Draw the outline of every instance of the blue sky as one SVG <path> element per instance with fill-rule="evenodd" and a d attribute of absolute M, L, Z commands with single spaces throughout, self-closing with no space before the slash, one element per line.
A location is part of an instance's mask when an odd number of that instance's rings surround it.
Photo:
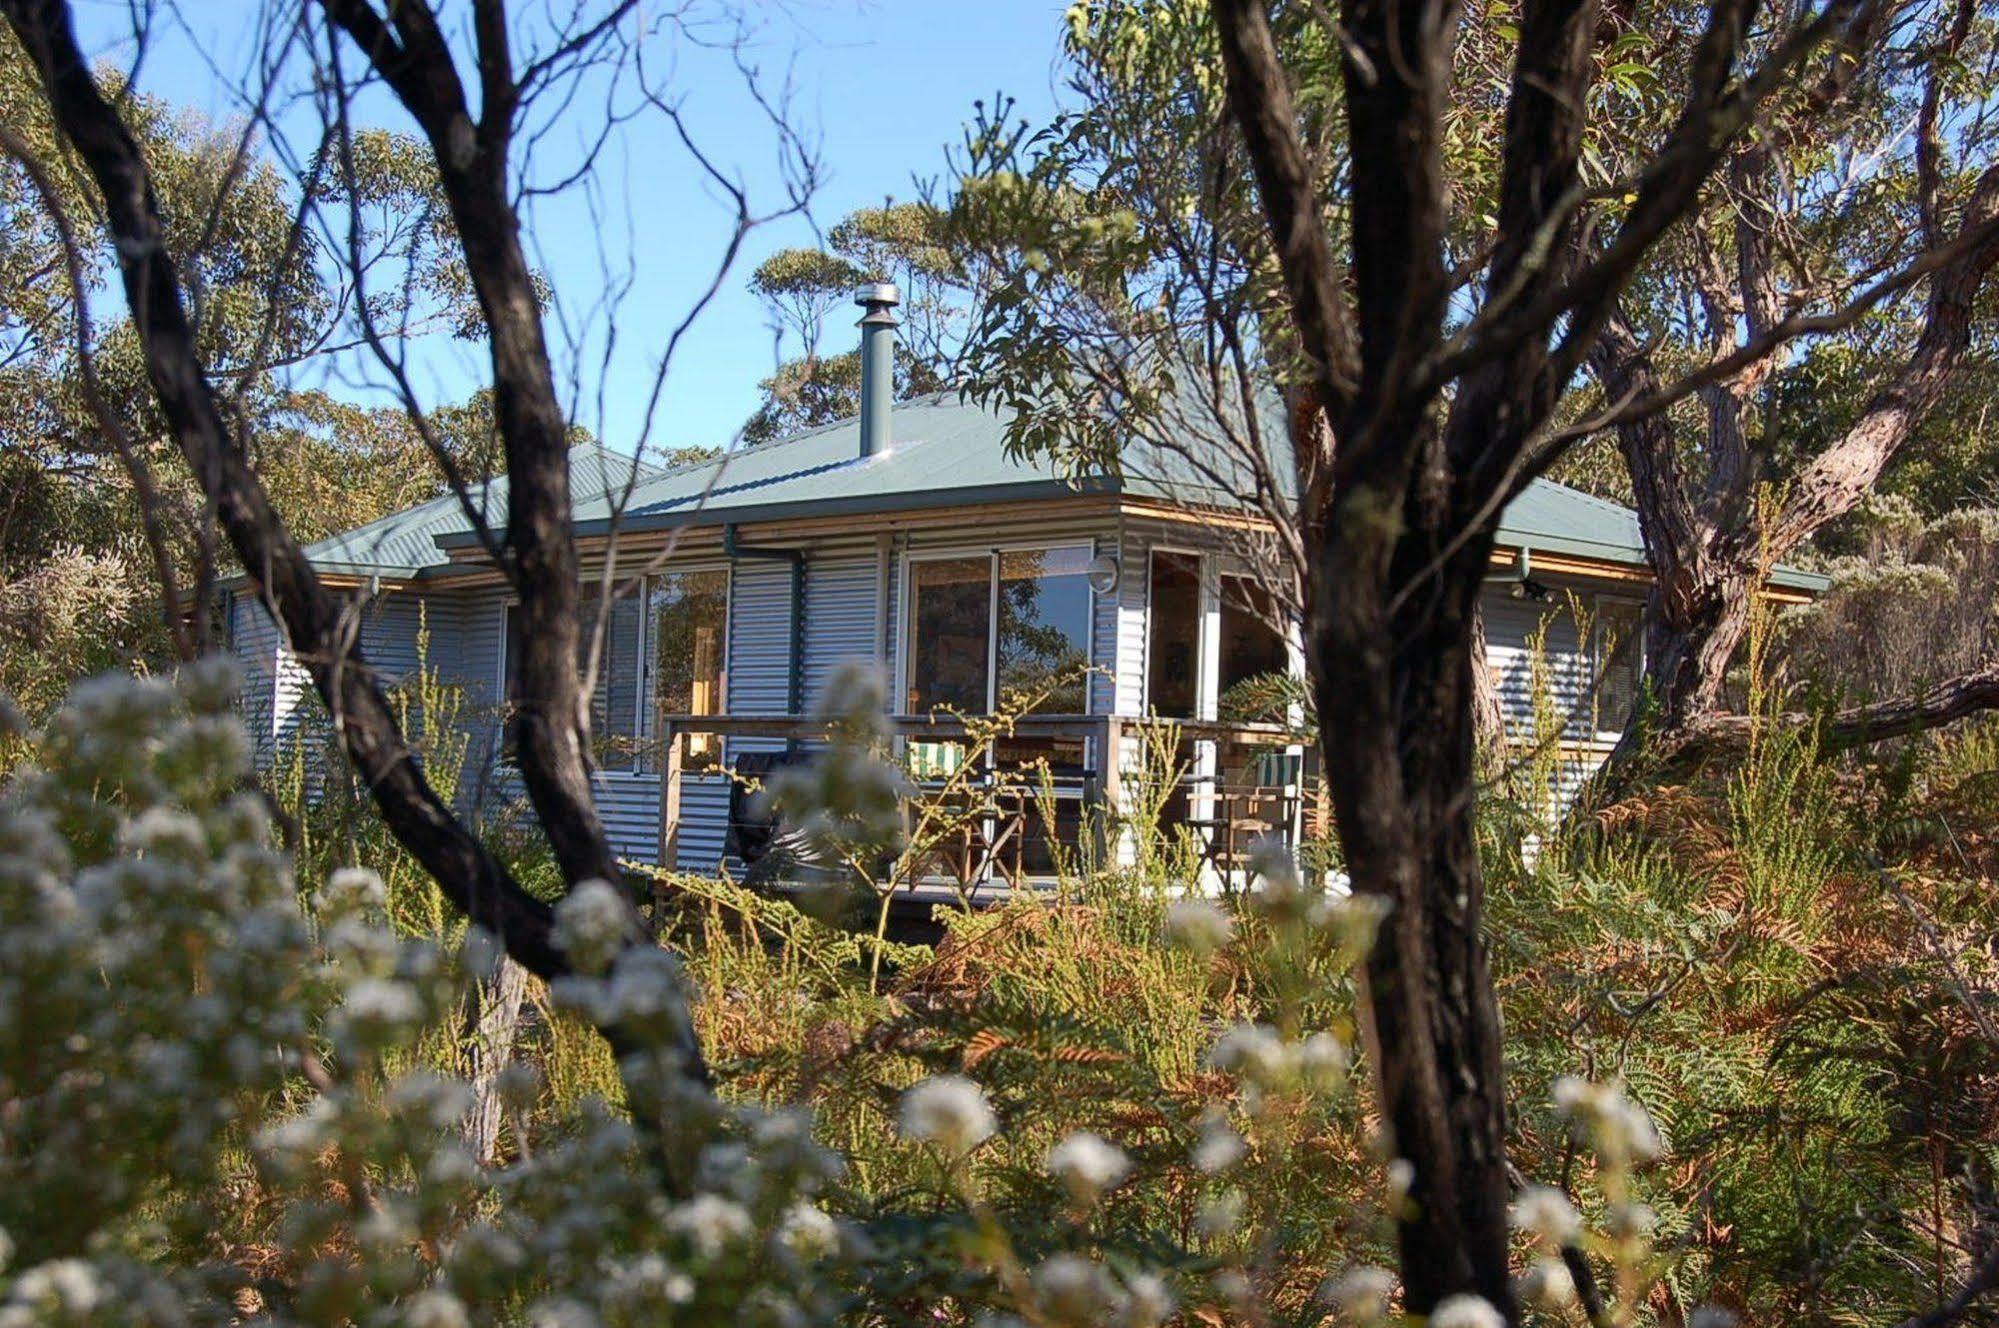
<path fill-rule="evenodd" d="M 1005 92 L 1037 122 L 1055 106 L 1063 0 L 791 0 L 760 8 L 754 59 L 770 85 L 790 84 L 796 121 L 816 137 L 825 176 L 808 219 L 793 217 L 752 233 L 733 271 L 676 353 L 646 447 L 725 443 L 756 404 L 756 384 L 774 364 L 773 340 L 762 309 L 743 287 L 757 260 L 779 248 L 808 243 L 852 208 L 916 195 L 915 178 L 937 176 L 978 99 Z M 549 276 L 568 313 L 549 327 L 578 420 L 624 451 L 638 445 L 659 349 L 712 278 L 731 214 L 656 117 L 599 158 L 591 184 L 595 208 L 582 191 L 537 207 L 530 220 L 531 257 Z M 727 60 L 714 54 L 680 53 L 671 84 L 684 98 L 688 126 L 705 154 L 746 186 L 753 208 L 775 207 L 782 198 L 774 139 Z M 250 0 L 194 0 L 182 6 L 185 28 L 159 36 L 140 71 L 144 89 L 221 120 L 237 110 L 216 69 L 238 72 L 251 48 Z M 425 344 L 414 365 L 419 390 L 439 403 L 457 399 L 487 379 L 480 347 Z M 77 0 L 83 40 L 92 53 L 122 65 L 130 62 L 126 0 Z M 318 366 L 326 386 L 351 397 L 372 395 L 363 365 Z M 606 273 L 632 273 L 632 284 L 615 319 L 595 311 Z M 580 154 L 558 135 L 537 159 L 545 174 L 567 171 Z M 386 127 L 409 130 L 408 122 L 384 98 L 364 111 Z M 829 325 L 825 344 L 836 350 L 852 332 L 841 318 Z"/>

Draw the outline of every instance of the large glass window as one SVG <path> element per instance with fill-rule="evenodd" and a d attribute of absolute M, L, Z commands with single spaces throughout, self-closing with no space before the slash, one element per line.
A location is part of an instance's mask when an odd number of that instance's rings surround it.
<path fill-rule="evenodd" d="M 915 714 L 948 707 L 966 713 L 984 713 L 989 707 L 990 656 L 992 604 L 992 565 L 990 556 L 918 560 L 911 565 L 910 661 L 906 711 Z"/>
<path fill-rule="evenodd" d="M 1042 713 L 1085 714 L 1085 671 L 1088 662 L 1091 594 L 1087 577 L 1090 554 L 1081 547 L 1068 549 L 1003 552 L 999 560 L 998 703 L 1003 710 L 1033 702 L 1029 708 Z"/>
<path fill-rule="evenodd" d="M 1041 713 L 1081 714 L 1086 710 L 1086 669 L 1089 658 L 1091 592 L 1088 583 L 1089 550 L 1081 546 L 1043 550 L 1008 550 L 986 555 L 918 560 L 912 563 L 908 635 L 909 667 L 905 706 L 909 714 L 949 707 L 968 714 L 1027 704 Z"/>
<path fill-rule="evenodd" d="M 1173 719 L 1195 718 L 1199 695 L 1199 660 L 1201 645 L 1201 579 L 1199 558 L 1192 554 L 1156 550 L 1151 554 L 1149 572 L 1148 707 L 1155 715 Z"/>
<path fill-rule="evenodd" d="M 729 578 L 726 570 L 672 572 L 655 580 L 650 598 L 653 636 L 654 695 L 659 714 L 668 715 L 718 715 L 724 713 Z M 689 733 L 683 751 L 683 765 L 690 769 L 708 769 L 720 761 L 720 743 L 717 735 Z"/>

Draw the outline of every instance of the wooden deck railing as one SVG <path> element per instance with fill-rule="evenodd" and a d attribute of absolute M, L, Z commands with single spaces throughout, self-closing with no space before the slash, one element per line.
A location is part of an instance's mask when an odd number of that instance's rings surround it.
<path fill-rule="evenodd" d="M 1158 720 L 1098 715 L 1034 714 L 1006 718 L 998 730 L 1004 739 L 1085 739 L 1090 744 L 1077 793 L 1085 805 L 1115 811 L 1123 805 L 1124 741 L 1127 735 L 1148 729 L 1170 729 L 1184 742 L 1232 742 L 1282 749 L 1293 744 L 1293 736 L 1284 726 L 1268 723 Z M 830 736 L 829 723 L 813 716 L 732 714 L 659 716 L 652 745 L 660 754 L 659 862 L 676 862 L 682 814 L 682 775 L 686 770 L 689 737 L 749 738 L 791 744 L 824 741 Z M 944 742 L 973 740 L 997 721 L 939 714 L 885 716 L 886 731 L 898 739 Z M 1203 822 L 1216 852 L 1231 855 L 1247 850 L 1246 837 L 1226 814 L 1218 819 L 1212 808 Z M 1186 781 L 1208 804 L 1231 796 L 1213 774 L 1190 775 Z M 1302 778 L 1290 781 L 1290 808 L 1284 829 L 1294 833 L 1303 811 Z"/>

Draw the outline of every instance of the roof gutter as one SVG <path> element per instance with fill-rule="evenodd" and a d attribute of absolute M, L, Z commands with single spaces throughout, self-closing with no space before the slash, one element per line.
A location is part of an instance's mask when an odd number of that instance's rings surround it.
<path fill-rule="evenodd" d="M 744 547 L 739 543 L 737 523 L 729 522 L 722 526 L 722 546 L 724 554 L 733 562 L 743 560 L 783 561 L 791 567 L 789 648 L 787 671 L 787 715 L 802 715 L 803 697 L 803 666 L 805 554 L 798 548 Z"/>

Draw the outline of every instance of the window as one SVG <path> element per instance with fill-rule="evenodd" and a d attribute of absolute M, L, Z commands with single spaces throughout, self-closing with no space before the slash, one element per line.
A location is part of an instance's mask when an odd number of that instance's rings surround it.
<path fill-rule="evenodd" d="M 1150 557 L 1150 596 L 1147 705 L 1153 713 L 1165 718 L 1188 719 L 1196 718 L 1199 695 L 1199 660 L 1202 631 L 1200 560 L 1197 555 L 1155 550 Z"/>
<path fill-rule="evenodd" d="M 612 605 L 591 702 L 594 753 L 599 769 L 625 772 L 651 770 L 654 761 L 645 751 L 655 712 L 673 715 L 718 715 L 724 711 L 729 575 L 723 570 L 670 573 L 652 580 L 648 595 L 628 590 Z M 522 635 L 518 604 L 505 606 L 502 693 L 508 709 L 518 702 Z M 720 742 L 715 734 L 688 735 L 684 764 L 693 769 L 710 768 L 720 760 Z M 586 587 L 579 669 L 585 664 L 598 617 L 595 588 Z M 511 734 L 507 735 L 502 757 L 512 760 Z"/>
<path fill-rule="evenodd" d="M 969 713 L 983 713 L 989 704 L 992 573 L 989 555 L 969 558 L 927 559 L 911 564 L 910 660 L 906 709 L 912 715 L 946 707 Z"/>
<path fill-rule="evenodd" d="M 654 670 L 654 698 L 660 715 L 718 715 L 724 713 L 726 697 L 726 657 L 729 579 L 725 570 L 672 573 L 656 579 L 650 596 Z M 682 754 L 685 769 L 710 769 L 719 763 L 721 752 L 717 734 L 688 734 Z"/>
<path fill-rule="evenodd" d="M 1641 607 L 1633 602 L 1599 601 L 1595 620 L 1596 666 L 1600 675 L 1594 706 L 1596 730 L 1600 733 L 1622 733 L 1638 703 L 1643 664 Z"/>
<path fill-rule="evenodd" d="M 1221 577 L 1219 689 L 1222 697 L 1243 682 L 1259 676 L 1290 673 L 1290 651 L 1278 625 L 1281 620 L 1277 603 L 1264 586 L 1251 576 L 1230 574 Z"/>
<path fill-rule="evenodd" d="M 1052 550 L 1003 552 L 999 557 L 998 670 L 998 702 L 1001 709 L 1022 705 L 1040 713 L 1085 714 L 1091 595 L 1087 577 L 1090 555 L 1083 547 Z"/>
<path fill-rule="evenodd" d="M 911 565 L 906 712 L 921 713 L 944 708 L 977 714 L 1032 700 L 1042 713 L 1082 713 L 1085 709 L 1085 670 L 1089 657 L 1091 595 L 1087 578 L 1090 551 L 1080 546 L 1043 550 L 1011 550 L 982 555 L 913 560 Z"/>

